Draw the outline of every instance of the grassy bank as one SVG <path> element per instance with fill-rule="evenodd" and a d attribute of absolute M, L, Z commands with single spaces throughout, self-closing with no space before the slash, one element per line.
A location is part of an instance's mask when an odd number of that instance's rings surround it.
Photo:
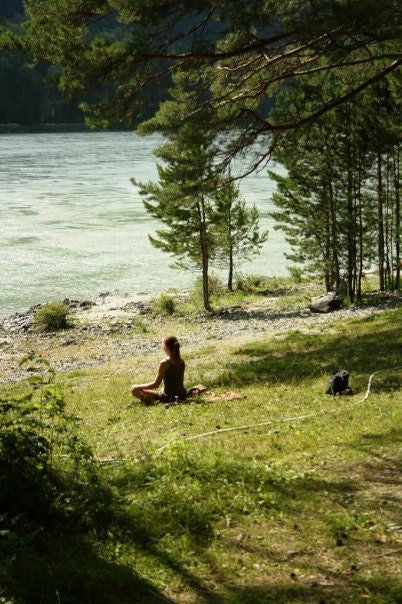
<path fill-rule="evenodd" d="M 275 332 L 293 329 L 320 329 L 323 323 L 354 317 L 361 317 L 398 306 L 402 303 L 400 293 L 382 294 L 375 290 L 375 280 L 364 280 L 364 295 L 359 304 L 352 305 L 346 300 L 343 308 L 335 313 L 312 315 L 307 308 L 311 299 L 323 293 L 323 284 L 303 281 L 296 283 L 289 277 L 267 277 L 249 275 L 241 281 L 237 289 L 230 293 L 216 277 L 211 281 L 211 296 L 212 312 L 204 312 L 199 282 L 189 292 L 181 292 L 173 289 L 158 296 L 111 293 L 97 299 L 96 303 L 72 301 L 63 322 L 66 329 L 52 331 L 54 309 L 60 306 L 59 301 L 0 320 L 0 331 L 3 337 L 0 341 L 2 353 L 0 357 L 0 382 L 15 381 L 21 356 L 32 350 L 46 357 L 60 370 L 80 369 L 89 365 L 104 364 L 107 359 L 139 357 L 160 347 L 160 338 L 173 331 L 186 344 L 231 338 L 248 334 L 257 336 L 263 332 Z"/>
<path fill-rule="evenodd" d="M 10 602 L 252 602 L 397 602 L 401 596 L 398 580 L 398 556 L 401 550 L 398 502 L 401 401 L 400 392 L 401 372 L 389 372 L 376 378 L 371 396 L 363 405 L 347 407 L 362 395 L 371 371 L 401 364 L 401 309 L 363 319 L 331 323 L 312 333 L 291 332 L 195 345 L 184 351 L 188 368 L 187 383 L 204 382 L 218 397 L 216 402 L 195 402 L 170 408 L 130 406 L 129 387 L 132 382 L 146 380 L 154 374 L 159 352 L 58 376 L 70 410 L 82 418 L 83 431 L 98 460 L 102 488 L 82 487 L 87 503 L 79 521 L 73 523 L 66 511 L 45 521 L 38 533 L 19 543 L 17 556 L 0 569 L 0 595 Z M 184 443 L 182 438 L 201 432 L 325 410 L 339 405 L 339 415 L 321 415 L 302 424 L 281 424 Z M 327 375 L 340 366 L 350 370 L 355 396 L 334 400 L 324 394 Z M 229 402 L 219 398 L 226 390 L 234 390 L 245 398 Z M 173 442 L 164 453 L 155 455 L 156 449 L 168 442 Z M 6 388 L 25 390 L 23 384 Z"/>

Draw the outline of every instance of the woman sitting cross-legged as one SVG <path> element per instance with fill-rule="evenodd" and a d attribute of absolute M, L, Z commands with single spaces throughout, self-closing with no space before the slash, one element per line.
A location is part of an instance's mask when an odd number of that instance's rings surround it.
<path fill-rule="evenodd" d="M 181 357 L 180 352 L 180 344 L 175 336 L 169 336 L 163 339 L 163 348 L 168 357 L 160 362 L 158 372 L 154 381 L 150 383 L 133 385 L 131 391 L 133 397 L 137 398 L 143 403 L 150 403 L 156 401 L 168 403 L 178 400 L 184 400 L 187 396 L 187 392 L 184 386 L 184 381 L 185 363 Z M 164 386 L 162 392 L 156 391 L 163 381 Z"/>

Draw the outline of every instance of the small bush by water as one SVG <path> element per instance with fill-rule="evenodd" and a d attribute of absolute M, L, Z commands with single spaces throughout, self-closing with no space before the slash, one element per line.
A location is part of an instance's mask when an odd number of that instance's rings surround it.
<path fill-rule="evenodd" d="M 34 321 L 34 324 L 36 328 L 42 331 L 56 331 L 68 328 L 69 326 L 68 318 L 69 310 L 68 306 L 63 303 L 57 302 L 52 302 L 43 306 L 37 310 Z"/>
<path fill-rule="evenodd" d="M 236 289 L 242 291 L 246 293 L 251 293 L 262 289 L 266 286 L 267 278 L 261 275 L 252 275 L 254 274 L 246 275 L 242 275 L 237 275 L 235 285 Z"/>
<path fill-rule="evenodd" d="M 176 311 L 177 307 L 177 303 L 171 296 L 163 293 L 160 297 L 155 300 L 153 307 L 153 315 L 173 315 Z"/>
<path fill-rule="evenodd" d="M 135 331 L 139 333 L 148 333 L 149 331 L 149 327 L 145 321 L 140 317 L 134 317 L 132 321 L 132 326 Z"/>
<path fill-rule="evenodd" d="M 212 274 L 208 276 L 209 292 L 211 296 L 218 295 L 225 291 L 225 288 L 221 278 L 218 275 Z M 203 294 L 202 277 L 198 277 L 195 281 L 193 288 L 193 293 L 197 300 L 203 301 Z"/>
<path fill-rule="evenodd" d="M 299 284 L 303 282 L 303 273 L 301 268 L 297 266 L 289 266 L 287 268 L 290 277 L 295 284 Z"/>

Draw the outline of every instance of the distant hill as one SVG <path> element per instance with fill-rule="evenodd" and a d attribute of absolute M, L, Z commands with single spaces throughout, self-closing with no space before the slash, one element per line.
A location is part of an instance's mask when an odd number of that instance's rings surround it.
<path fill-rule="evenodd" d="M 0 132 L 11 132 L 21 130 L 32 130 L 36 131 L 46 124 L 46 129 L 53 130 L 52 125 L 65 124 L 66 130 L 71 130 L 70 125 L 84 124 L 83 114 L 78 108 L 80 100 L 70 103 L 64 102 L 53 81 L 57 72 L 55 67 L 48 63 L 41 63 L 33 68 L 31 57 L 19 51 L 5 51 L 0 54 Z M 25 18 L 23 0 L 0 0 L 0 23 L 13 24 L 21 23 Z M 107 30 L 108 34 L 114 37 L 124 36 L 131 28 L 116 21 L 113 14 L 99 24 L 99 31 Z M 167 92 L 155 84 L 150 94 L 151 104 L 143 117 L 150 117 L 161 101 L 167 98 Z M 5 124 L 11 125 L 4 128 Z"/>
<path fill-rule="evenodd" d="M 38 125 L 46 123 L 80 123 L 84 120 L 76 103 L 64 104 L 55 86 L 47 83 L 47 78 L 54 68 L 48 64 L 43 63 L 34 68 L 31 66 L 30 57 L 18 51 L 7 51 L 0 54 L 0 124 L 6 124 L 11 123 L 25 126 Z M 18 23 L 24 19 L 24 10 L 22 0 L 0 0 L 0 23 Z"/>
<path fill-rule="evenodd" d="M 17 17 L 22 16 L 24 12 L 23 4 L 23 0 L 1 0 L 0 5 L 0 19 L 13 19 L 13 20 Z"/>

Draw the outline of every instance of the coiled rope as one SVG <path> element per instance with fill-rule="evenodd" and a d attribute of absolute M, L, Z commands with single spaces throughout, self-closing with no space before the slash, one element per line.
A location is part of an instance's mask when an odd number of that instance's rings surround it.
<path fill-rule="evenodd" d="M 219 435 L 230 432 L 252 429 L 265 426 L 282 423 L 292 423 L 304 421 L 308 419 L 314 418 L 322 415 L 338 413 L 363 403 L 369 397 L 373 380 L 375 376 L 381 373 L 401 370 L 402 366 L 389 368 L 375 371 L 369 377 L 366 391 L 364 396 L 357 401 L 354 401 L 347 405 L 339 406 L 335 408 L 322 410 L 314 413 L 286 418 L 282 418 L 238 426 L 210 431 L 194 435 L 180 439 L 183 442 L 187 442 L 200 439 L 209 436 Z M 177 442 L 178 439 L 174 439 L 156 450 L 155 454 L 161 453 L 169 447 L 172 443 Z"/>

